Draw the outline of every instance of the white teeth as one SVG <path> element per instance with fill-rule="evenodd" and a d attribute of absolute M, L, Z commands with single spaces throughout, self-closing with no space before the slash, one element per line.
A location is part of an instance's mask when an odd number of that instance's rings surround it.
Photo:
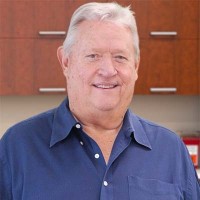
<path fill-rule="evenodd" d="M 116 86 L 114 85 L 104 85 L 100 84 L 102 85 L 96 85 L 97 88 L 101 88 L 105 89 L 114 88 Z"/>

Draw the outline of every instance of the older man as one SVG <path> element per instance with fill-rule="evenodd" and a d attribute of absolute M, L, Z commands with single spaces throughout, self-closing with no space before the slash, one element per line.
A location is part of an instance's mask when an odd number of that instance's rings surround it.
<path fill-rule="evenodd" d="M 0 189 L 1 199 L 32 200 L 60 200 L 64 199 L 75 200 L 132 200 L 198 200 L 200 196 L 200 189 L 194 168 L 187 151 L 180 139 L 172 132 L 162 127 L 136 116 L 128 110 L 133 95 L 135 83 L 138 77 L 139 55 L 139 44 L 136 23 L 131 11 L 115 3 L 88 3 L 77 9 L 72 17 L 67 36 L 63 46 L 58 49 L 58 57 L 66 78 L 68 98 L 57 108 L 29 119 L 18 124 L 9 129 L 2 139 L 0 145 L 0 156 L 1 166 Z"/>

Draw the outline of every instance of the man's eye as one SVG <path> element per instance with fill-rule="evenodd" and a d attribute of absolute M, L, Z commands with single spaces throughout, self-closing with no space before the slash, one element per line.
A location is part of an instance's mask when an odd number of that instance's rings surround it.
<path fill-rule="evenodd" d="M 129 60 L 125 57 L 120 55 L 118 55 L 114 57 L 119 61 L 124 61 Z"/>
<path fill-rule="evenodd" d="M 100 56 L 97 54 L 89 54 L 91 55 L 87 55 L 86 57 L 92 59 L 96 59 Z"/>

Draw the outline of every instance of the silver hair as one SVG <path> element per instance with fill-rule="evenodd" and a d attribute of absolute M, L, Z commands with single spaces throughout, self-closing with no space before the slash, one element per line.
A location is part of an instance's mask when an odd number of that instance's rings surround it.
<path fill-rule="evenodd" d="M 133 43 L 135 54 L 136 61 L 138 61 L 140 55 L 139 44 L 139 40 L 136 23 L 134 15 L 133 16 L 134 12 L 130 10 L 130 6 L 126 7 L 122 7 L 122 6 L 114 2 L 112 3 L 98 3 L 95 2 L 91 3 L 87 3 L 81 6 L 76 10 L 72 16 L 67 35 L 63 45 L 64 50 L 65 54 L 69 54 L 73 45 L 75 41 L 76 34 L 78 30 L 78 25 L 82 22 L 88 20 L 108 21 L 113 23 L 127 27 L 131 30 L 133 38 Z"/>

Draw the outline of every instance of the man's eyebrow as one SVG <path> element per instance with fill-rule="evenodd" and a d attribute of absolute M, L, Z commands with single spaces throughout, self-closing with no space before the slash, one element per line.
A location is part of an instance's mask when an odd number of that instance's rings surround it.
<path fill-rule="evenodd" d="M 111 53 L 128 53 L 129 51 L 125 48 L 112 48 L 111 51 Z M 103 52 L 106 50 L 103 48 L 91 48 L 90 50 L 86 50 L 86 52 L 88 51 L 91 52 L 89 51 L 96 52 Z"/>

